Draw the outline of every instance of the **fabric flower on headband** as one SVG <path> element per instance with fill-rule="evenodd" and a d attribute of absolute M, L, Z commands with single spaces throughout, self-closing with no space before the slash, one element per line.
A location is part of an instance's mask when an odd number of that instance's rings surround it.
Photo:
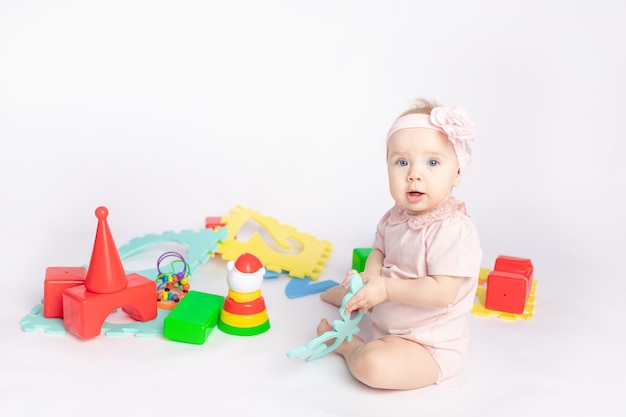
<path fill-rule="evenodd" d="M 433 125 L 439 127 L 449 138 L 454 144 L 462 144 L 463 142 L 475 140 L 475 132 L 474 123 L 466 112 L 462 108 L 455 106 L 449 106 L 445 107 L 436 107 L 431 111 L 430 120 Z"/>

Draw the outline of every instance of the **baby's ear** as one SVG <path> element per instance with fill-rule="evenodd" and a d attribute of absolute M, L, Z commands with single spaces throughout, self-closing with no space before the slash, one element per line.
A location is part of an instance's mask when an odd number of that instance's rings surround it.
<path fill-rule="evenodd" d="M 453 184 L 454 187 L 458 187 L 460 185 L 461 179 L 461 174 L 460 167 L 457 172 L 455 180 Z"/>

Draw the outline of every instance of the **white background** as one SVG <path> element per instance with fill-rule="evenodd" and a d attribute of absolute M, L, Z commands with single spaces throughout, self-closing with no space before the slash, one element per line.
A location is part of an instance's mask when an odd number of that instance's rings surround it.
<path fill-rule="evenodd" d="M 313 1 L 1 1 L 0 13 L 0 258 L 5 292 L 0 318 L 0 344 L 5 355 L 0 370 L 0 407 L 14 415 L 99 415 L 161 413 L 210 414 L 225 406 L 229 415 L 468 415 L 584 414 L 621 415 L 624 409 L 624 271 L 624 115 L 626 111 L 626 8 L 621 1 Z M 538 283 L 535 316 L 531 321 L 510 321 L 472 316 L 474 338 L 464 375 L 443 385 L 407 392 L 377 392 L 352 380 L 336 354 L 308 363 L 286 358 L 286 352 L 312 338 L 319 318 L 337 313 L 314 295 L 289 301 L 282 290 L 289 278 L 281 277 L 263 287 L 273 329 L 263 335 L 243 339 L 214 332 L 203 346 L 191 346 L 159 339 L 101 337 L 91 340 L 22 331 L 18 322 L 41 300 L 46 266 L 80 266 L 89 261 L 96 227 L 95 207 L 109 207 L 109 224 L 118 246 L 147 233 L 202 228 L 206 216 L 220 216 L 236 205 L 246 206 L 333 244 L 334 251 L 320 279 L 339 280 L 350 266 L 352 248 L 370 246 L 376 222 L 390 205 L 384 161 L 384 137 L 390 122 L 419 96 L 465 107 L 478 125 L 473 161 L 455 195 L 465 201 L 479 229 L 488 269 L 499 254 L 532 258 Z M 195 289 L 225 292 L 223 261 L 215 257 L 194 278 Z"/>

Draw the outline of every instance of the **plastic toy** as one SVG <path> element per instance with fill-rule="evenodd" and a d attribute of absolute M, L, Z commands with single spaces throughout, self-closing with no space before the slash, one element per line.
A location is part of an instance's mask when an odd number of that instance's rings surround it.
<path fill-rule="evenodd" d="M 30 311 L 20 322 L 20 325 L 23 331 L 28 332 L 34 332 L 38 330 L 43 330 L 46 334 L 62 335 L 67 332 L 63 324 L 63 318 L 48 318 L 43 315 L 44 308 L 44 304 L 36 304 Z M 61 304 L 61 310 L 62 308 L 62 302 Z"/>
<path fill-rule="evenodd" d="M 189 267 L 183 256 L 179 253 L 174 251 L 168 251 L 161 255 L 157 261 L 157 270 L 159 274 L 156 279 L 157 289 L 157 307 L 164 309 L 173 309 L 176 304 L 190 291 L 189 276 Z M 169 265 L 171 270 L 164 273 L 162 263 L 169 258 L 176 258 Z M 176 264 L 182 264 L 178 271 L 176 269 Z"/>
<path fill-rule="evenodd" d="M 488 274 L 485 307 L 488 309 L 518 314 L 523 313 L 532 285 L 534 268 L 530 259 L 512 257 L 503 255 L 497 257 L 493 270 Z"/>
<path fill-rule="evenodd" d="M 150 234 L 140 237 L 132 239 L 125 245 L 118 247 L 118 253 L 123 261 L 128 259 L 144 250 L 148 249 L 152 246 L 169 243 L 176 243 L 187 248 L 186 256 L 189 275 L 193 275 L 199 265 L 207 262 L 215 254 L 217 249 L 228 234 L 228 230 L 224 228 L 219 230 L 207 229 L 201 229 L 197 231 L 191 230 L 184 230 L 179 232 L 167 231 L 160 234 Z M 134 272 L 147 277 L 156 277 L 159 273 L 157 268 L 142 270 L 128 270 L 127 272 Z"/>
<path fill-rule="evenodd" d="M 236 260 L 227 262 L 227 282 L 229 286 L 228 296 L 224 302 L 218 323 L 218 328 L 225 333 L 242 336 L 250 336 L 266 332 L 271 327 L 264 300 L 261 294 L 261 286 L 265 272 L 265 268 L 257 257 L 249 253 L 243 253 Z"/>
<path fill-rule="evenodd" d="M 215 327 L 224 301 L 224 297 L 219 295 L 205 293 L 192 290 L 185 296 L 165 319 L 163 327 L 163 336 L 168 339 L 176 341 L 194 344 L 203 344 Z"/>
<path fill-rule="evenodd" d="M 44 293 L 43 316 L 47 318 L 63 318 L 63 301 L 62 296 L 65 289 L 84 284 L 87 271 L 85 267 L 48 267 L 45 272 L 44 287 Z"/>
<path fill-rule="evenodd" d="M 123 267 L 107 222 L 108 208 L 100 206 L 94 212 L 99 220 L 90 263 L 85 276 L 84 284 L 64 289 L 62 294 L 63 310 L 63 319 L 65 328 L 82 339 L 88 339 L 99 335 L 105 320 L 110 313 L 120 307 L 132 318 L 139 321 L 147 321 L 157 318 L 157 308 L 155 296 L 156 286 L 154 281 L 138 274 L 126 274 Z"/>
<path fill-rule="evenodd" d="M 533 319 L 536 288 L 537 284 L 537 280 L 533 279 L 530 287 L 530 291 L 524 306 L 523 312 L 519 313 L 514 313 L 486 308 L 486 295 L 488 287 L 488 279 L 492 271 L 487 268 L 481 268 L 479 278 L 479 283 L 476 292 L 476 296 L 477 300 L 474 303 L 471 311 L 473 315 L 484 316 L 495 316 L 500 319 L 507 320 L 515 320 L 519 319 L 528 320 Z M 491 294 L 497 294 L 497 291 Z M 496 290 L 498 288 L 496 284 Z"/>
<path fill-rule="evenodd" d="M 342 319 L 333 321 L 333 329 L 313 339 L 303 346 L 293 349 L 286 354 L 290 358 L 313 360 L 325 355 L 333 351 L 342 344 L 344 340 L 351 341 L 354 335 L 360 331 L 358 325 L 362 318 L 365 312 L 358 312 L 353 319 L 350 314 L 345 313 L 346 304 L 363 285 L 361 278 L 358 274 L 352 274 L 349 279 L 349 291 L 342 300 L 342 304 L 339 310 Z M 335 340 L 330 346 L 326 346 L 326 342 L 335 339 Z"/>
<path fill-rule="evenodd" d="M 313 282 L 308 276 L 303 278 L 292 278 L 287 284 L 285 288 L 286 296 L 291 299 L 322 292 L 329 288 L 339 285 L 340 284 L 332 280 L 328 280 L 317 282 Z"/>
<path fill-rule="evenodd" d="M 370 254 L 373 248 L 354 248 L 352 256 L 352 269 L 353 269 L 360 273 L 364 271 L 366 261 Z"/>
<path fill-rule="evenodd" d="M 280 224 L 277 220 L 263 215 L 251 209 L 237 206 L 229 211 L 230 215 L 223 217 L 222 221 L 228 230 L 228 236 L 216 251 L 226 260 L 233 260 L 244 253 L 253 253 L 258 257 L 268 270 L 280 273 L 286 271 L 291 277 L 302 278 L 307 276 L 314 280 L 318 278 L 332 251 L 332 245 L 327 240 L 319 240 L 311 235 L 299 232 L 293 227 Z M 273 241 L 278 247 L 274 249 L 268 245 L 256 230 L 247 241 L 241 241 L 236 238 L 241 229 L 249 221 L 253 221 L 259 224 L 270 236 Z"/>
<path fill-rule="evenodd" d="M 215 229 L 219 227 L 223 227 L 226 225 L 221 221 L 222 217 L 221 216 L 219 217 L 206 217 L 205 220 L 205 227 L 211 229 Z"/>
<path fill-rule="evenodd" d="M 112 323 L 106 320 L 101 328 L 101 335 L 110 336 L 121 336 L 129 334 L 139 338 L 150 338 L 163 333 L 163 323 L 165 318 L 169 312 L 168 310 L 158 310 L 157 318 L 145 322 L 135 321 L 124 323 Z M 42 331 L 47 334 L 54 335 L 63 335 L 68 333 L 64 325 L 62 318 L 47 318 L 43 316 L 43 304 L 37 304 L 31 310 L 19 323 L 23 331 L 30 332 Z"/>

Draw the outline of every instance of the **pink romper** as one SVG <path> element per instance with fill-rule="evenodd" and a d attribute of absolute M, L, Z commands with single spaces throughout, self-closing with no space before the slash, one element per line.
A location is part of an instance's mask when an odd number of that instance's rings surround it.
<path fill-rule="evenodd" d="M 482 252 L 476 228 L 465 207 L 464 203 L 452 197 L 436 209 L 423 215 L 410 216 L 403 207 L 396 205 L 387 212 L 379 222 L 373 248 L 381 251 L 384 255 L 382 275 L 390 279 L 417 279 L 429 275 L 442 275 L 459 277 L 463 282 L 454 302 L 444 307 L 418 307 L 387 300 L 373 308 L 372 315 L 372 332 L 374 339 L 387 335 L 394 335 L 415 341 L 429 350 L 440 369 L 439 382 L 458 374 L 463 365 L 469 338 L 468 316 L 474 301 L 482 257 Z"/>

